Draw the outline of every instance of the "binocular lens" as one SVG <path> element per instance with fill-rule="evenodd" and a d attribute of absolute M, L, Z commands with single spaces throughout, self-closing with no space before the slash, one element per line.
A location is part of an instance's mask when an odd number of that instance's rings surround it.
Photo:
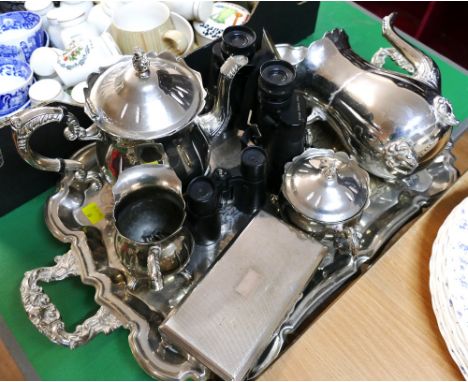
<path fill-rule="evenodd" d="M 225 56 L 236 55 L 244 55 L 249 57 L 255 53 L 256 49 L 256 36 L 255 32 L 251 29 L 247 27 L 243 26 L 233 26 L 228 28 L 224 31 L 222 39 L 221 49 Z"/>
<path fill-rule="evenodd" d="M 259 86 L 265 93 L 271 96 L 280 98 L 289 97 L 294 89 L 294 84 L 296 76 L 295 68 L 288 62 L 281 60 L 271 60 L 266 62 L 261 66 L 260 71 Z"/>
<path fill-rule="evenodd" d="M 212 213 L 216 210 L 218 203 L 218 197 L 215 183 L 208 176 L 200 176 L 193 179 L 188 186 L 186 193 L 186 197 L 188 209 L 198 215 L 204 215 Z"/>
<path fill-rule="evenodd" d="M 282 86 L 287 85 L 293 82 L 295 78 L 295 72 L 293 67 L 287 62 L 277 60 L 279 61 L 270 61 L 264 64 L 261 70 L 261 76 L 263 80 L 277 86 Z"/>

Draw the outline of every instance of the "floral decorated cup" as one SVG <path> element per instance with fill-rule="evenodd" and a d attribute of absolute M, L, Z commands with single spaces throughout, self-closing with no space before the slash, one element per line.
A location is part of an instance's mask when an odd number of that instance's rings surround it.
<path fill-rule="evenodd" d="M 0 117 L 10 114 L 18 110 L 28 102 L 28 94 L 29 88 L 33 81 L 33 73 L 28 64 L 20 60 L 4 58 L 0 58 Z"/>
<path fill-rule="evenodd" d="M 32 53 L 35 49 L 44 45 L 45 41 L 45 35 L 43 30 L 41 17 L 36 13 L 25 11 L 17 11 L 0 14 L 0 57 L 11 58 L 28 62 Z"/>

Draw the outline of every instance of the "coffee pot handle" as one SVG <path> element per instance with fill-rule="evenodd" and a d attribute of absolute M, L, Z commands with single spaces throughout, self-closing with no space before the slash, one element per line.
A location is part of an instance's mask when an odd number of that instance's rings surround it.
<path fill-rule="evenodd" d="M 123 325 L 106 307 L 101 306 L 93 316 L 86 319 L 84 322 L 77 326 L 74 332 L 69 332 L 65 330 L 65 325 L 60 316 L 60 313 L 57 308 L 39 285 L 39 282 L 50 282 L 62 280 L 72 276 L 78 276 L 79 272 L 77 262 L 77 256 L 71 250 L 64 255 L 55 257 L 56 266 L 48 267 L 42 267 L 26 272 L 22 281 L 20 289 L 22 302 L 30 320 L 42 334 L 49 338 L 53 342 L 73 349 L 88 342 L 98 334 L 103 333 L 107 334 Z"/>
<path fill-rule="evenodd" d="M 35 168 L 41 170 L 55 172 L 75 171 L 84 169 L 83 164 L 77 160 L 54 158 L 54 159 L 46 157 L 32 150 L 30 146 L 30 138 L 35 131 L 39 128 L 50 123 L 65 121 L 68 129 L 74 131 L 81 128 L 77 119 L 74 115 L 62 107 L 43 106 L 23 111 L 10 118 L 9 121 L 13 134 L 13 138 L 18 152 L 22 159 Z"/>

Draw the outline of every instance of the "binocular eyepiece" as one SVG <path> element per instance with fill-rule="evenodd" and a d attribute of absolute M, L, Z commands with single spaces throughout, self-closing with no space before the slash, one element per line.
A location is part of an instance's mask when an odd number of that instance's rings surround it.
<path fill-rule="evenodd" d="M 295 86 L 296 72 L 294 67 L 289 63 L 283 60 L 271 60 L 264 63 L 260 68 L 260 74 L 258 82 L 259 88 L 263 95 L 274 100 L 282 101 L 290 97 L 294 90 Z"/>

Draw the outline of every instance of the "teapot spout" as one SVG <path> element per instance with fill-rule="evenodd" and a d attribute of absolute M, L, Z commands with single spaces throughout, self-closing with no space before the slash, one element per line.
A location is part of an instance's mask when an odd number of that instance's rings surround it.
<path fill-rule="evenodd" d="M 230 97 L 230 91 L 233 80 L 240 69 L 248 64 L 248 57 L 239 55 L 237 56 L 230 56 L 220 68 L 220 74 L 218 80 L 217 94 L 211 111 L 196 118 L 196 122 L 210 141 L 224 132 L 229 122 L 231 116 Z"/>
<path fill-rule="evenodd" d="M 432 59 L 406 41 L 399 35 L 395 31 L 393 24 L 397 15 L 395 12 L 383 18 L 382 25 L 382 35 L 391 43 L 394 48 L 381 49 L 376 53 L 372 59 L 372 63 L 381 67 L 385 60 L 386 56 L 390 56 L 395 62 L 410 73 L 412 78 L 429 86 L 440 93 L 441 89 L 441 77 L 439 69 Z"/>

